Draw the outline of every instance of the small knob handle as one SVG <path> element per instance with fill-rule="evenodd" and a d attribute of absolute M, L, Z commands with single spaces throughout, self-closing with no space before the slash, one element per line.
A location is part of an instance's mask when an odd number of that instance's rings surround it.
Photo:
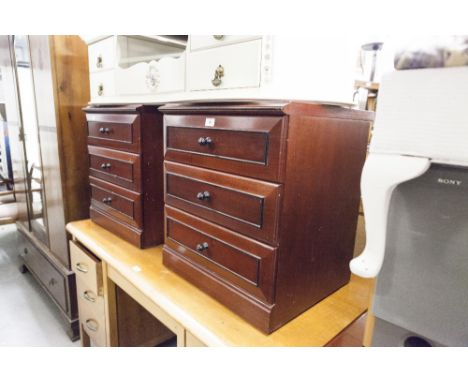
<path fill-rule="evenodd" d="M 100 127 L 99 130 L 100 133 L 104 134 L 105 132 L 105 128 L 104 127 Z"/>
<path fill-rule="evenodd" d="M 48 283 L 49 286 L 53 286 L 57 284 L 57 280 L 53 278 L 51 278 Z"/>
<path fill-rule="evenodd" d="M 104 93 L 104 87 L 102 83 L 98 85 L 98 89 L 97 92 L 99 96 L 102 96 Z"/>
<path fill-rule="evenodd" d="M 102 199 L 102 202 L 107 204 L 111 204 L 112 202 L 112 197 L 106 197 Z"/>
<path fill-rule="evenodd" d="M 198 199 L 204 201 L 202 200 L 206 200 L 210 198 L 211 196 L 209 192 L 208 191 L 205 191 L 197 193 L 197 197 Z"/>
<path fill-rule="evenodd" d="M 196 250 L 198 251 L 202 251 L 207 250 L 209 246 L 207 242 L 203 242 L 205 243 L 197 244 L 196 246 Z"/>
<path fill-rule="evenodd" d="M 104 127 L 104 133 L 109 134 L 111 132 L 110 128 L 106 127 L 105 129 Z"/>
<path fill-rule="evenodd" d="M 216 87 L 220 86 L 222 82 L 221 78 L 224 77 L 224 69 L 222 65 L 220 65 L 216 68 L 215 72 L 214 77 L 212 80 L 212 84 Z"/>
<path fill-rule="evenodd" d="M 201 137 L 198 139 L 198 143 L 203 146 L 206 145 L 208 145 L 212 143 L 213 142 L 211 138 L 209 137 Z"/>
<path fill-rule="evenodd" d="M 226 36 L 222 35 L 213 35 L 213 38 L 217 40 L 221 40 Z"/>
<path fill-rule="evenodd" d="M 102 163 L 100 167 L 103 169 L 109 169 L 111 168 L 111 164 L 109 163 Z"/>
<path fill-rule="evenodd" d="M 96 67 L 98 68 L 102 68 L 103 66 L 103 59 L 101 54 L 97 56 L 96 61 Z"/>

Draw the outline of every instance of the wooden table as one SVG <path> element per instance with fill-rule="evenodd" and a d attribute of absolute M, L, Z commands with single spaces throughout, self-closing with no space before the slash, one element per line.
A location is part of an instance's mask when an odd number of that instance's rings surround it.
<path fill-rule="evenodd" d="M 162 246 L 141 250 L 126 242 L 89 220 L 68 223 L 67 228 L 75 240 L 103 261 L 104 293 L 109 293 L 114 284 L 118 286 L 172 331 L 176 334 L 178 346 L 194 346 L 198 345 L 215 346 L 324 346 L 345 329 L 367 310 L 372 281 L 352 276 L 351 282 L 314 306 L 270 335 L 266 335 L 254 328 L 222 305 L 162 265 Z M 109 317 L 112 326 L 113 317 Z"/>

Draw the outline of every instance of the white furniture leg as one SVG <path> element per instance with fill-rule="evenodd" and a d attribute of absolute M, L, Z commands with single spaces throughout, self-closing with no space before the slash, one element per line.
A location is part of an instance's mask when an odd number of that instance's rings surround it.
<path fill-rule="evenodd" d="M 393 190 L 401 183 L 418 177 L 427 171 L 430 165 L 430 158 L 415 157 L 396 155 L 371 153 L 366 160 L 361 177 L 361 189 L 365 220 L 366 238 L 366 245 L 362 254 L 350 261 L 350 268 L 353 273 L 361 277 L 370 278 L 377 276 L 383 263 L 386 240 L 387 222 L 390 201 Z"/>

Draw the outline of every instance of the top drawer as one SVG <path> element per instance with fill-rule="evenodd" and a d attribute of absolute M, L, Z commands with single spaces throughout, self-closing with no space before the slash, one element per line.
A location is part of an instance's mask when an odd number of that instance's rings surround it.
<path fill-rule="evenodd" d="M 262 38 L 258 35 L 191 35 L 190 38 L 190 47 L 191 51 L 202 49 L 211 48 L 224 45 L 241 42 Z"/>
<path fill-rule="evenodd" d="M 89 68 L 90 72 L 92 72 L 104 69 L 110 69 L 114 68 L 115 64 L 115 53 L 116 51 L 115 38 L 112 36 L 103 40 L 96 42 L 88 46 Z"/>
<path fill-rule="evenodd" d="M 102 286 L 103 288 L 102 271 L 102 265 L 101 261 L 82 247 L 70 240 L 70 253 L 72 265 L 72 269 L 75 273 L 78 281 L 83 283 L 96 295 L 102 295 L 103 293 Z"/>
<path fill-rule="evenodd" d="M 166 145 L 165 159 L 261 179 L 275 181 L 282 181 L 282 166 L 285 148 L 286 129 L 283 117 L 209 116 L 191 115 L 165 115 Z"/>
<path fill-rule="evenodd" d="M 139 114 L 113 114 L 107 113 L 103 114 L 97 113 L 88 113 L 86 115 L 88 127 L 88 144 L 106 147 L 133 152 L 140 152 L 140 139 L 141 119 Z"/>

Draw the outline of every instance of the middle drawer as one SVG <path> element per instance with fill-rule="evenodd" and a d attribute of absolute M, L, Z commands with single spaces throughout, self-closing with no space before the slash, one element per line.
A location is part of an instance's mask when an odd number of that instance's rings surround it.
<path fill-rule="evenodd" d="M 277 235 L 279 205 L 282 186 L 280 185 L 246 178 L 166 161 L 165 167 L 166 203 L 251 237 L 276 245 L 278 240 Z"/>
<path fill-rule="evenodd" d="M 138 192 L 141 192 L 141 166 L 140 155 L 92 146 L 88 146 L 90 169 L 90 175 Z"/>

